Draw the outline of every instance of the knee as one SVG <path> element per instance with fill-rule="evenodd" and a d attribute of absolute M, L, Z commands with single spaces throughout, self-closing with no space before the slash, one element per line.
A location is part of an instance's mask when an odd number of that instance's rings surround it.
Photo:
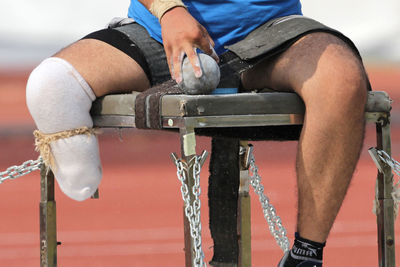
<path fill-rule="evenodd" d="M 89 113 L 92 102 L 95 98 L 93 91 L 78 72 L 66 61 L 60 58 L 48 58 L 33 70 L 29 77 L 26 88 L 26 104 L 39 130 L 48 133 L 71 129 L 82 126 L 73 124 L 69 125 L 61 125 L 58 121 L 62 118 L 67 121 L 73 121 L 77 117 L 84 117 L 85 124 L 91 124 L 91 120 Z M 60 125 L 60 129 L 56 128 L 48 129 L 47 125 Z"/>
<path fill-rule="evenodd" d="M 330 76 L 331 75 L 330 81 L 337 91 L 337 96 L 341 98 L 344 104 L 349 102 L 356 105 L 361 108 L 364 108 L 369 84 L 367 75 L 361 59 L 356 54 L 348 44 L 334 36 L 330 36 L 330 38 L 335 38 L 327 48 L 325 58 L 330 61 L 327 63 L 332 65 Z"/>
<path fill-rule="evenodd" d="M 28 108 L 33 110 L 46 99 L 50 99 L 52 103 L 58 103 L 64 101 L 68 101 L 67 95 L 70 90 L 69 85 L 75 81 L 74 73 L 71 71 L 73 67 L 69 63 L 62 59 L 58 58 L 47 58 L 36 67 L 29 76 L 26 88 L 26 99 Z"/>
<path fill-rule="evenodd" d="M 355 112 L 359 114 L 364 111 L 369 83 L 364 67 L 361 60 L 351 48 L 343 41 L 337 37 L 326 33 L 317 33 L 313 41 L 314 46 L 319 47 L 316 51 L 316 57 L 314 67 L 312 67 L 312 73 L 309 77 L 309 86 L 317 90 L 310 90 L 310 92 L 316 92 L 321 101 L 327 108 L 334 106 L 337 111 L 339 109 L 350 114 Z M 310 88 L 303 88 L 304 91 Z"/>
<path fill-rule="evenodd" d="M 369 83 L 367 75 L 361 62 L 357 57 L 342 59 L 342 64 L 338 66 L 340 70 L 339 69 L 336 75 L 335 74 L 333 85 L 336 87 L 333 89 L 337 91 L 336 98 L 337 103 L 340 103 L 344 107 L 348 106 L 353 110 L 358 110 L 363 112 L 364 110 L 367 98 L 367 93 L 369 89 Z"/>
<path fill-rule="evenodd" d="M 320 89 L 320 93 L 319 98 L 321 102 L 318 106 L 321 111 L 326 111 L 330 114 L 333 110 L 338 116 L 350 119 L 351 118 L 358 120 L 363 120 L 366 102 L 367 101 L 368 83 L 366 73 L 355 63 L 342 65 L 341 69 L 337 71 L 331 79 L 325 80 Z"/>
<path fill-rule="evenodd" d="M 60 58 L 51 57 L 46 59 L 33 70 L 28 79 L 26 90 L 26 96 L 28 108 L 30 108 L 37 104 L 42 103 L 47 99 L 53 103 L 68 102 L 74 103 L 76 101 L 85 102 L 84 109 L 90 109 L 91 103 L 96 97 L 90 87 L 76 69 L 69 63 L 65 60 Z M 86 101 L 88 99 L 91 101 Z"/>
<path fill-rule="evenodd" d="M 51 98 L 52 102 L 59 99 L 54 99 L 58 94 L 54 94 L 55 90 L 59 85 L 57 82 L 57 77 L 51 73 L 53 65 L 47 58 L 33 70 L 30 75 L 27 82 L 26 87 L 26 104 L 31 114 L 35 119 L 35 115 L 40 116 L 43 107 L 42 103 L 45 98 Z"/>

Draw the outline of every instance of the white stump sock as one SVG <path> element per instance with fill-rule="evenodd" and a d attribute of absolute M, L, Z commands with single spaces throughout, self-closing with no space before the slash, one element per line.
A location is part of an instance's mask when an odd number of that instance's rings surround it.
<path fill-rule="evenodd" d="M 92 102 L 96 97 L 90 87 L 73 66 L 63 59 L 53 57 L 45 60 L 37 67 L 33 71 L 30 76 L 27 84 L 26 93 L 26 99 L 28 108 L 39 130 L 45 134 L 50 134 L 83 127 L 93 128 L 93 123 L 90 114 L 89 114 Z M 52 170 L 61 189 L 65 194 L 75 200 L 82 201 L 90 197 L 96 190 L 101 180 L 102 174 L 97 137 L 94 135 L 78 135 L 51 142 L 50 146 L 54 162 Z"/>

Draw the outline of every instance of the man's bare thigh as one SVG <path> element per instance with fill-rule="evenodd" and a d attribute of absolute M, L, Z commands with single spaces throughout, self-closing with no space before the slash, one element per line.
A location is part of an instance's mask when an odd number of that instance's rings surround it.
<path fill-rule="evenodd" d="M 134 91 L 142 91 L 150 87 L 150 84 L 145 73 L 138 63 L 130 57 L 121 51 L 106 43 L 95 39 L 84 39 L 76 42 L 58 52 L 53 56 L 64 59 L 74 66 L 91 87 L 97 97 L 112 93 L 118 93 Z"/>
<path fill-rule="evenodd" d="M 245 88 L 252 89 L 269 88 L 280 91 L 295 91 L 301 95 L 301 89 L 307 81 L 316 75 L 317 71 L 323 68 L 328 70 L 335 68 L 339 69 L 339 71 L 346 72 L 346 68 L 359 69 L 360 75 L 363 75 L 364 71 L 361 61 L 350 47 L 343 41 L 339 38 L 331 34 L 322 32 L 318 32 L 304 36 L 294 43 L 289 49 L 277 56 L 268 59 L 261 62 L 251 69 L 245 72 L 242 76 L 242 81 Z"/>

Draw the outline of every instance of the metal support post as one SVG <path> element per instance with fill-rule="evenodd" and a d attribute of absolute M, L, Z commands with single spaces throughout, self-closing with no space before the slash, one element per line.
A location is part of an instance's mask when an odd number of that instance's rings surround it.
<path fill-rule="evenodd" d="M 192 173 L 193 164 L 189 164 L 193 160 L 196 155 L 196 142 L 194 128 L 180 127 L 181 152 L 183 161 L 187 163 L 188 170 L 186 182 L 189 192 L 191 192 L 193 187 L 193 171 Z M 185 249 L 184 247 L 185 255 L 185 267 L 193 267 L 193 261 L 195 257 L 194 252 L 194 245 L 190 230 L 190 224 L 185 214 L 185 206 L 183 207 L 184 229 L 184 237 Z M 190 193 L 190 203 L 193 203 L 193 198 Z"/>
<path fill-rule="evenodd" d="M 40 171 L 41 175 L 41 190 L 40 213 L 40 267 L 57 267 L 57 247 L 56 218 L 56 205 L 54 195 L 54 176 L 51 170 L 49 169 L 43 164 Z"/>
<path fill-rule="evenodd" d="M 395 252 L 394 219 L 394 201 L 391 194 L 393 190 L 393 175 L 391 169 L 386 163 L 381 166 L 381 171 L 378 172 L 377 181 L 377 192 L 376 192 L 378 201 L 377 216 L 378 250 L 379 267 L 395 267 Z M 376 124 L 377 136 L 377 148 L 382 150 L 391 155 L 391 146 L 390 123 L 389 118 Z"/>
<path fill-rule="evenodd" d="M 239 258 L 238 267 L 251 267 L 251 205 L 249 191 L 250 182 L 249 167 L 249 157 L 252 146 L 250 146 L 244 141 L 240 141 L 240 155 L 239 159 L 240 177 L 240 182 L 238 202 L 238 230 L 239 252 Z"/>

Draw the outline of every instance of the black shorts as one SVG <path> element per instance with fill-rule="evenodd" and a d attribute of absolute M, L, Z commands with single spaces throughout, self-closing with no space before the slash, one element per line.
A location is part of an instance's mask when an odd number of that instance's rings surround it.
<path fill-rule="evenodd" d="M 361 58 L 357 49 L 351 40 L 339 32 L 307 17 L 296 15 L 292 15 L 271 20 L 262 25 L 249 34 L 245 39 L 235 44 L 225 47 L 229 50 L 220 56 L 221 81 L 219 87 L 239 87 L 239 72 L 249 68 L 259 61 L 279 54 L 286 50 L 295 42 L 304 35 L 315 32 L 328 32 L 338 37 L 348 44 L 359 58 Z M 127 54 L 139 64 L 146 74 L 152 86 L 167 81 L 171 78 L 163 45 L 151 37 L 145 29 L 145 28 L 133 21 L 129 23 L 121 26 L 116 23 L 106 29 L 94 32 L 82 38 L 85 39 L 96 39 L 105 42 Z"/>

